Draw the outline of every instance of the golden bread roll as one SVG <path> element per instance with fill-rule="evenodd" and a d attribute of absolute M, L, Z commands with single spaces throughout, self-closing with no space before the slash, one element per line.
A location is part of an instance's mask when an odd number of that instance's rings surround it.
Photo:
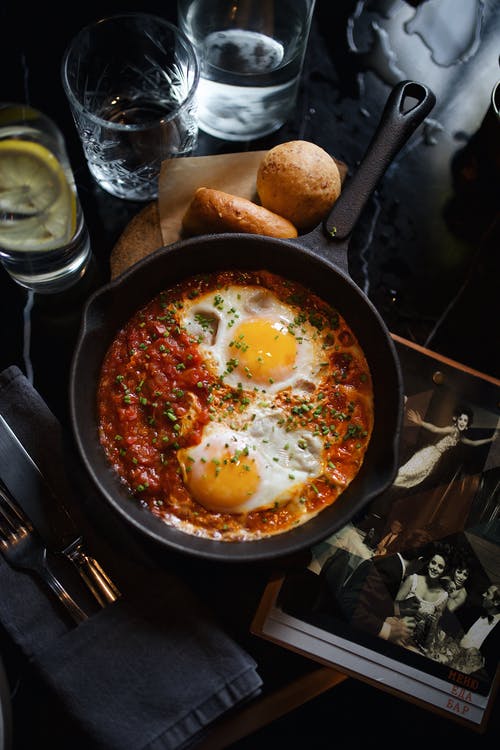
<path fill-rule="evenodd" d="M 257 190 L 262 206 L 290 220 L 299 230 L 311 229 L 325 219 L 341 192 L 341 178 L 336 162 L 326 151 L 311 142 L 296 140 L 277 145 L 264 156 L 259 166 L 257 176 Z"/>
<path fill-rule="evenodd" d="M 290 221 L 247 199 L 214 189 L 201 187 L 196 190 L 182 220 L 182 226 L 184 235 L 197 235 L 210 233 L 231 232 L 243 232 L 281 238 L 290 238 L 297 237 L 297 230 Z"/>

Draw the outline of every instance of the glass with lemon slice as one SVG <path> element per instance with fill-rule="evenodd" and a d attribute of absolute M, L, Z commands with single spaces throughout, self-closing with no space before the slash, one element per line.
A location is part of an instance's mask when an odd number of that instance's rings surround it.
<path fill-rule="evenodd" d="M 15 281 L 25 287 L 41 293 L 49 293 L 61 291 L 71 286 L 83 276 L 90 259 L 90 243 L 63 138 L 55 124 L 43 114 L 27 106 L 15 104 L 0 104 L 0 261 Z"/>

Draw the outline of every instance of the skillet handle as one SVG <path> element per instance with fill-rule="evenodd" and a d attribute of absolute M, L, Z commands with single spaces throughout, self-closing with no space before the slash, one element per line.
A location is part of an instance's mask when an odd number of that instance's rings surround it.
<path fill-rule="evenodd" d="M 411 81 L 402 81 L 394 87 L 389 96 L 376 131 L 356 172 L 348 179 L 323 226 L 325 232 L 336 240 L 346 239 L 353 229 L 365 204 L 382 176 L 397 153 L 432 109 L 436 100 L 432 91 L 422 84 Z"/>

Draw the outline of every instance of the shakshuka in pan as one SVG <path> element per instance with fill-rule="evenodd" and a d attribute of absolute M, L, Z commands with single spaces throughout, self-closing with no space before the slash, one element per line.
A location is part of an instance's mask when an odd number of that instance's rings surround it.
<path fill-rule="evenodd" d="M 98 390 L 99 434 L 106 455 L 133 498 L 165 523 L 192 535 L 228 542 L 255 540 L 285 532 L 307 521 L 334 502 L 354 478 L 362 465 L 372 432 L 374 410 L 372 380 L 367 361 L 352 329 L 335 309 L 306 288 L 271 272 L 233 270 L 193 276 L 164 291 L 134 314 L 114 338 L 103 363 Z"/>

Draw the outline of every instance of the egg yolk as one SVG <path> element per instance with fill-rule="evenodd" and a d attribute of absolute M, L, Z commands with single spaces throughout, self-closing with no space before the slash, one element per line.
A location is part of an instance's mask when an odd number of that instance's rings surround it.
<path fill-rule="evenodd" d="M 234 333 L 231 350 L 232 357 L 238 361 L 237 369 L 244 378 L 263 384 L 282 380 L 290 375 L 295 365 L 297 354 L 297 340 L 282 323 L 263 319 L 246 320 L 238 326 Z"/>
<path fill-rule="evenodd" d="M 194 499 L 210 511 L 229 512 L 248 501 L 255 493 L 260 483 L 260 477 L 255 460 L 246 456 L 246 451 L 224 452 L 218 455 L 214 455 L 208 450 L 207 455 L 202 458 L 193 458 L 189 453 L 189 448 L 178 452 L 183 472 L 184 483 Z"/>

